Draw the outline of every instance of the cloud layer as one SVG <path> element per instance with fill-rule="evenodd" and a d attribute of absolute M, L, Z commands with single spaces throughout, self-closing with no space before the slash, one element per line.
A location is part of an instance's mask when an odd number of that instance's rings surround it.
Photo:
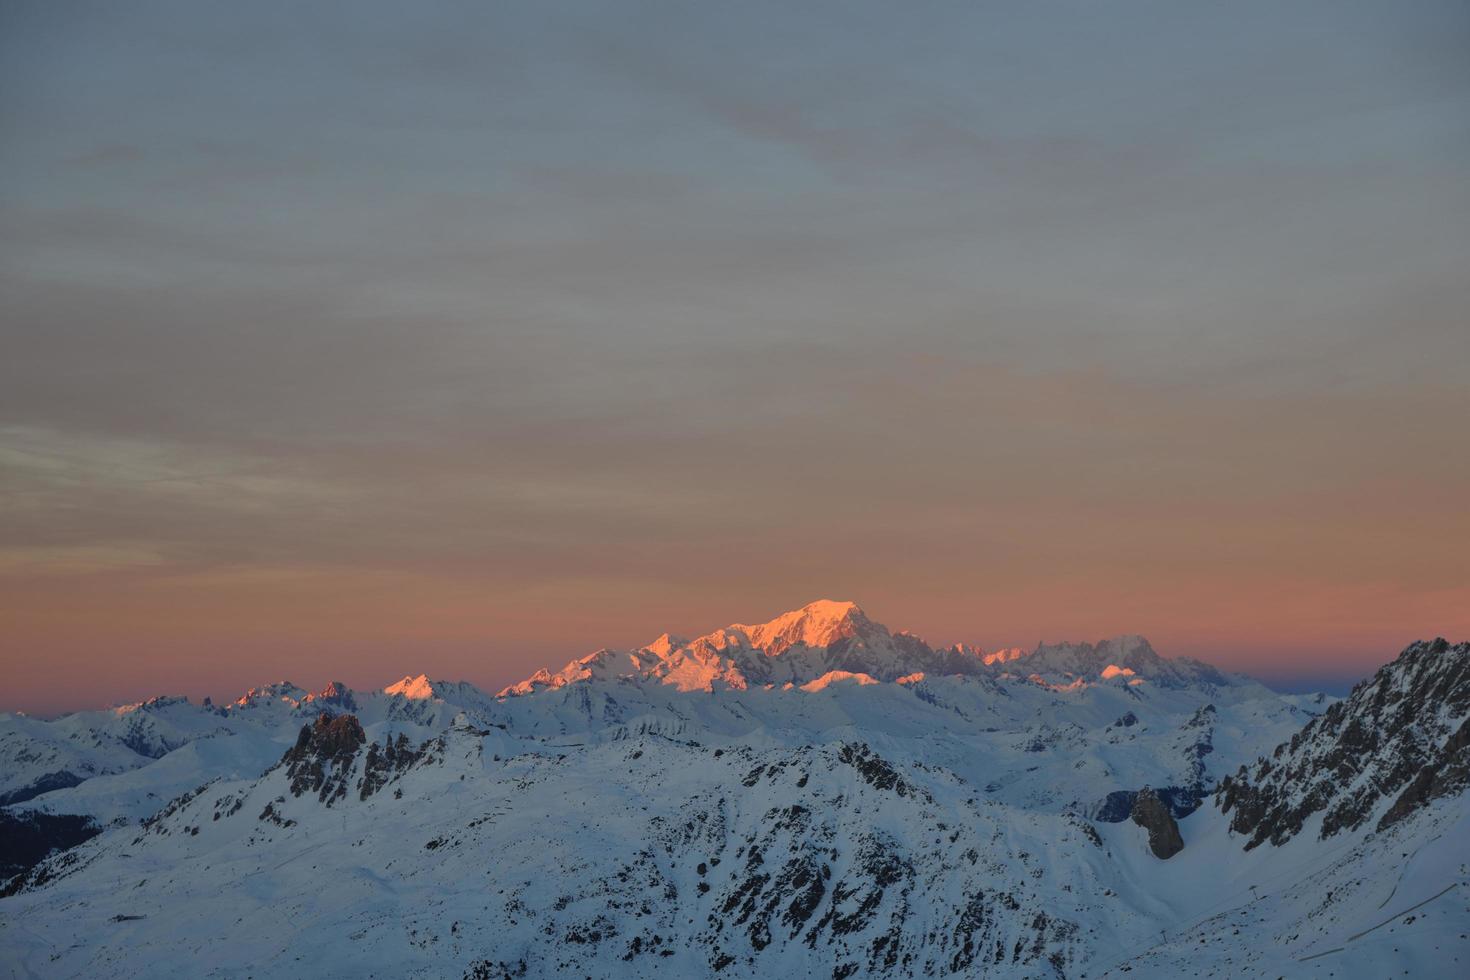
<path fill-rule="evenodd" d="M 854 598 L 891 625 L 996 646 L 1142 630 L 1168 653 L 1194 653 L 1295 683 L 1353 677 L 1420 635 L 1469 634 L 1470 340 L 1470 19 L 1462 5 L 1106 5 L 738 6 L 513 4 L 358 9 L 350 19 L 276 4 L 21 5 L 0 12 L 0 628 L 9 709 L 51 710 L 170 689 L 217 693 L 278 676 L 369 684 L 419 669 L 494 685 L 579 651 L 769 615 L 823 595 Z"/>

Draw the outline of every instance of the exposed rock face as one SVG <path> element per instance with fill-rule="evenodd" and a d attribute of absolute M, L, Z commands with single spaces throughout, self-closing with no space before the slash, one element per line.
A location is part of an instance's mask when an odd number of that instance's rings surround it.
<path fill-rule="evenodd" d="M 1150 851 L 1158 858 L 1166 860 L 1178 853 L 1185 847 L 1177 823 L 1167 807 L 1150 787 L 1146 787 L 1135 796 L 1130 816 L 1131 821 L 1148 830 Z"/>
<path fill-rule="evenodd" d="M 358 783 L 359 799 L 366 800 L 426 756 L 426 747 L 412 748 L 406 735 L 400 732 L 396 739 L 386 739 L 382 750 L 377 742 L 373 742 L 368 748 L 361 775 Z"/>
<path fill-rule="evenodd" d="M 315 792 L 320 802 L 330 806 L 346 797 L 350 788 L 356 787 L 359 800 L 367 800 L 421 761 L 438 759 L 444 747 L 443 735 L 414 747 L 405 732 L 379 742 L 367 743 L 364 731 L 356 716 L 323 714 L 313 723 L 302 727 L 297 742 L 284 756 L 281 763 L 286 768 L 289 789 L 295 797 Z M 272 819 L 273 806 L 260 819 Z"/>
<path fill-rule="evenodd" d="M 338 680 L 330 683 L 321 691 L 313 695 L 309 695 L 302 699 L 303 704 L 314 704 L 328 711 L 345 712 L 354 712 L 359 709 L 353 693 L 347 686 Z"/>
<path fill-rule="evenodd" d="M 1440 639 L 1412 644 L 1393 662 L 1356 687 L 1346 701 L 1335 704 L 1267 758 L 1222 780 L 1215 800 L 1224 812 L 1233 812 L 1231 830 L 1248 836 L 1247 850 L 1267 841 L 1278 846 L 1295 836 L 1312 814 L 1323 813 L 1320 837 L 1328 838 L 1344 830 L 1355 830 L 1381 811 L 1377 829 L 1386 829 L 1433 800 L 1463 790 L 1470 781 L 1470 642 L 1454 645 Z"/>
<path fill-rule="evenodd" d="M 1433 800 L 1463 791 L 1470 783 L 1470 732 L 1470 718 L 1467 718 L 1454 735 L 1447 741 L 1435 760 L 1422 767 L 1408 786 L 1379 820 L 1377 829 L 1381 830 L 1393 825 Z"/>
<path fill-rule="evenodd" d="M 366 741 L 364 730 L 354 715 L 335 716 L 323 714 L 312 725 L 303 725 L 296 743 L 284 756 L 282 762 L 287 768 L 291 792 L 298 797 L 307 792 L 317 792 L 322 802 L 329 803 L 346 795 L 350 775 L 358 750 Z"/>

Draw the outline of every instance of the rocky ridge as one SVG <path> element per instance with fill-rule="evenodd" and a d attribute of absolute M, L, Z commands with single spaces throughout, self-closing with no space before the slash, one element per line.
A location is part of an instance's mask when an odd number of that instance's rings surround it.
<path fill-rule="evenodd" d="M 1440 639 L 1409 645 L 1398 658 L 1355 687 L 1347 699 L 1333 705 L 1270 754 L 1222 779 L 1215 800 L 1222 811 L 1231 815 L 1231 830 L 1248 838 L 1247 849 L 1268 842 L 1281 845 L 1303 831 L 1309 819 L 1320 815 L 1319 838 L 1328 838 L 1375 820 L 1376 829 L 1386 829 L 1434 799 L 1462 792 L 1470 781 L 1470 642 L 1453 645 Z"/>

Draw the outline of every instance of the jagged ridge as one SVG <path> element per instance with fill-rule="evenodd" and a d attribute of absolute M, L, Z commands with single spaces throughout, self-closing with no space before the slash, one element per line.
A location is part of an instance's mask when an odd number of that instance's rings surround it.
<path fill-rule="evenodd" d="M 1432 800 L 1464 789 L 1470 779 L 1470 642 L 1452 646 L 1443 638 L 1409 645 L 1396 660 L 1356 686 L 1347 700 L 1334 704 L 1271 754 L 1221 781 L 1216 799 L 1221 810 L 1232 814 L 1231 829 L 1248 837 L 1247 850 L 1268 841 L 1279 846 L 1301 832 L 1308 818 L 1322 813 L 1320 838 L 1359 828 L 1377 812 L 1379 830 L 1392 825 Z"/>
<path fill-rule="evenodd" d="M 1095 644 L 1040 645 L 1035 651 L 1004 650 L 991 654 L 964 644 L 935 649 L 911 632 L 894 633 L 871 619 L 855 603 L 820 600 L 759 625 L 735 624 L 689 641 L 666 633 L 637 651 L 602 650 L 572 661 L 557 673 L 543 668 L 527 679 L 500 690 L 498 697 L 521 696 L 586 682 L 622 680 L 661 683 L 683 691 L 741 690 L 765 685 L 819 689 L 833 682 L 914 682 L 930 675 L 995 677 L 1014 675 L 1047 683 L 1094 683 L 1111 679 L 1123 684 L 1156 683 L 1171 687 L 1232 684 L 1240 681 L 1196 660 L 1161 658 L 1141 636 L 1125 636 Z"/>

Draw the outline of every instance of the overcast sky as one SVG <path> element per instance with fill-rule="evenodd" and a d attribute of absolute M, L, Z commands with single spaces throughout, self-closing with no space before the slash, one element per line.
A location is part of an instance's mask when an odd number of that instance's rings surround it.
<path fill-rule="evenodd" d="M 418 671 L 496 686 L 594 649 L 766 618 L 819 597 L 855 600 L 889 626 L 992 648 L 1141 631 L 1165 654 L 1192 654 L 1293 687 L 1346 684 L 1420 637 L 1470 638 L 1470 13 L 1466 3 L 496 4 L 55 3 L 0 3 L 0 655 L 7 669 L 0 710 L 55 711 L 168 692 L 222 696 L 270 680 L 376 686 Z"/>

